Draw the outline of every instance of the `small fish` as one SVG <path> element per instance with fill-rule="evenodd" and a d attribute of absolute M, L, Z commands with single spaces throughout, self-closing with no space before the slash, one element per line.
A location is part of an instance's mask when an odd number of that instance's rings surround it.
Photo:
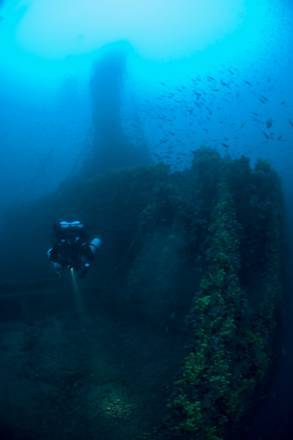
<path fill-rule="evenodd" d="M 229 83 L 222 80 L 221 79 L 221 83 L 224 87 L 228 87 L 231 85 Z"/>
<path fill-rule="evenodd" d="M 243 81 L 249 86 L 252 87 L 253 86 L 251 82 L 247 80 Z"/>
<path fill-rule="evenodd" d="M 261 96 L 259 99 L 260 102 L 263 103 L 267 103 L 268 102 L 268 98 L 265 96 Z"/>
<path fill-rule="evenodd" d="M 292 119 L 288 119 L 288 121 L 291 126 L 292 127 L 293 127 L 293 123 Z"/>
<path fill-rule="evenodd" d="M 211 81 L 215 81 L 215 78 L 214 77 L 209 75 L 208 77 L 207 75 L 208 80 Z"/>
<path fill-rule="evenodd" d="M 226 143 L 222 143 L 220 144 L 226 148 L 229 148 L 229 145 Z"/>
<path fill-rule="evenodd" d="M 266 121 L 266 125 L 267 129 L 270 129 L 271 128 L 273 124 L 273 120 L 270 118 L 269 117 Z"/>
<path fill-rule="evenodd" d="M 271 139 L 270 138 L 270 136 L 265 132 L 263 132 L 264 135 L 267 140 Z"/>

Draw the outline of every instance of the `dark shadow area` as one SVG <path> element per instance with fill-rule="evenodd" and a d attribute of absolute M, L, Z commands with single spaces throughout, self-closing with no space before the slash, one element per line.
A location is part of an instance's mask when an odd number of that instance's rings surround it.
<path fill-rule="evenodd" d="M 2 357 L 1 365 L 0 422 L 15 439 L 81 439 L 184 439 L 202 438 L 223 439 L 247 429 L 246 413 L 262 404 L 279 353 L 280 304 L 283 281 L 281 273 L 283 232 L 281 191 L 278 177 L 266 162 L 260 161 L 252 168 L 247 159 L 224 159 L 213 150 L 201 149 L 196 152 L 191 169 L 175 173 L 163 165 L 112 172 L 92 178 L 67 181 L 55 194 L 9 215 L 1 245 L 7 257 L 1 269 L 1 300 L 0 342 Z M 53 220 L 69 215 L 79 218 L 102 237 L 104 243 L 97 256 L 94 268 L 75 290 L 69 275 L 58 280 L 48 266 L 46 256 Z"/>

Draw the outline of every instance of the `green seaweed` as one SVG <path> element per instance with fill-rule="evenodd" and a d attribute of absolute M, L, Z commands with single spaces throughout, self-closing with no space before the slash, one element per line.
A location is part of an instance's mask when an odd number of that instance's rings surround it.
<path fill-rule="evenodd" d="M 227 165 L 233 170 L 234 164 L 230 162 L 226 164 L 221 178 L 218 182 L 216 203 L 211 216 L 209 231 L 208 246 L 206 250 L 206 268 L 200 284 L 201 292 L 195 299 L 191 314 L 193 336 L 191 346 L 185 358 L 180 376 L 176 383 L 174 397 L 170 404 L 172 418 L 168 421 L 169 425 L 168 435 L 186 439 L 223 439 L 249 408 L 249 404 L 258 388 L 267 378 L 272 362 L 275 330 L 278 322 L 279 305 L 281 294 L 280 265 L 281 259 L 281 199 L 278 179 L 267 163 L 259 162 L 256 166 L 254 173 L 250 171 L 251 178 L 259 182 L 250 197 L 259 197 L 260 203 L 254 207 L 255 220 L 267 225 L 262 234 L 262 248 L 257 256 L 261 264 L 261 270 L 258 275 L 261 293 L 253 307 L 249 305 L 249 296 L 241 284 L 240 274 L 242 258 L 245 254 L 240 245 L 245 242 L 242 227 L 237 219 L 237 214 L 230 187 L 233 183 Z M 246 172 L 245 185 L 251 184 Z"/>

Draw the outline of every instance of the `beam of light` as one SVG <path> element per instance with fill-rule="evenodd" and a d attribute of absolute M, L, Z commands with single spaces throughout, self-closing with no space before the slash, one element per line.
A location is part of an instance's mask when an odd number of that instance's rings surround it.
<path fill-rule="evenodd" d="M 75 270 L 71 267 L 70 272 L 70 273 L 72 285 L 76 310 L 80 320 L 80 322 L 84 328 L 86 326 L 89 320 L 89 318 L 85 308 L 85 306 L 81 292 L 79 287 L 77 278 Z"/>

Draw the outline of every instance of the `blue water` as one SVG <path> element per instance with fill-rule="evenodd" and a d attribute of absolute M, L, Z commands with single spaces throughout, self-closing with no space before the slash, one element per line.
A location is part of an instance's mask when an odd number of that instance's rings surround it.
<path fill-rule="evenodd" d="M 5 234 L 2 228 L 2 218 L 10 207 L 20 206 L 54 192 L 67 177 L 77 173 L 92 147 L 95 137 L 95 112 L 98 108 L 105 120 L 110 120 L 119 106 L 119 115 L 125 135 L 135 145 L 147 145 L 152 161 L 169 163 L 173 169 L 183 169 L 189 166 L 193 150 L 203 145 L 213 147 L 223 154 L 238 157 L 244 154 L 253 162 L 258 158 L 268 159 L 281 175 L 285 195 L 289 248 L 293 246 L 293 211 L 292 206 L 293 170 L 293 91 L 292 42 L 293 6 L 289 0 L 245 0 L 223 1 L 220 8 L 217 1 L 171 1 L 158 6 L 156 2 L 142 1 L 139 7 L 134 0 L 128 0 L 121 9 L 121 2 L 112 0 L 99 8 L 90 0 L 73 7 L 69 1 L 29 0 L 1 0 L 0 5 L 0 197 L 1 204 L 0 219 L 1 235 Z M 292 329 L 290 325 L 284 329 L 284 354 L 273 387 L 272 398 L 256 423 L 256 431 L 274 432 L 272 438 L 290 431 L 292 380 L 290 376 L 293 356 Z M 122 44 L 127 46 L 123 78 L 119 84 L 119 105 L 111 93 L 101 96 L 102 109 L 93 99 L 93 73 L 109 44 L 110 51 Z M 99 84 L 105 84 L 111 91 L 111 72 L 105 73 Z"/>

